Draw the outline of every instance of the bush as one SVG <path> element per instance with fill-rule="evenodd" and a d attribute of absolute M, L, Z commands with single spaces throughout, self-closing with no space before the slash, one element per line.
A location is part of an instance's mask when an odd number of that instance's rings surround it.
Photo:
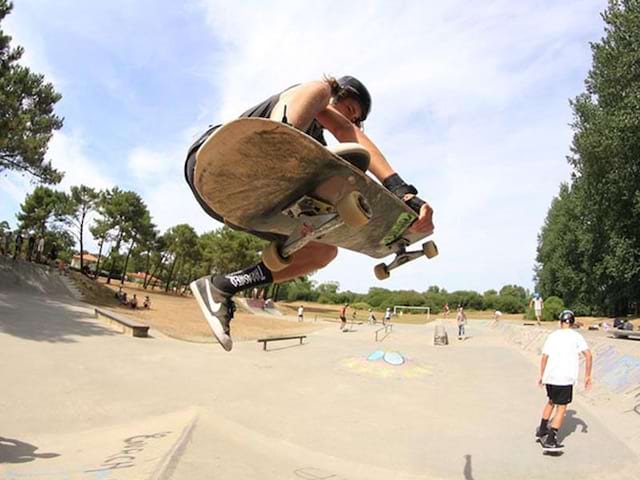
<path fill-rule="evenodd" d="M 547 299 L 544 302 L 543 312 L 542 319 L 546 321 L 551 321 L 558 320 L 560 313 L 565 309 L 564 305 L 563 300 L 556 296 L 552 296 Z"/>
<path fill-rule="evenodd" d="M 496 309 L 506 313 L 524 313 L 524 307 L 520 298 L 513 295 L 506 294 L 498 296 L 495 303 L 496 305 Z"/>
<path fill-rule="evenodd" d="M 499 298 L 497 294 L 485 294 L 484 297 L 484 305 L 486 310 L 494 310 L 499 309 L 498 306 L 498 298 Z"/>
<path fill-rule="evenodd" d="M 578 302 L 578 303 L 571 305 L 571 309 L 574 313 L 576 317 L 581 316 L 591 316 L 592 314 L 592 308 L 582 303 Z"/>

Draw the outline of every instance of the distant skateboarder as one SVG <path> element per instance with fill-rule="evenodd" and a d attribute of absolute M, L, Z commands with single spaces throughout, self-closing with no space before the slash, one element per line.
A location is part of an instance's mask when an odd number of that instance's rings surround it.
<path fill-rule="evenodd" d="M 464 310 L 463 305 L 458 305 L 456 320 L 458 328 L 458 339 L 461 339 L 465 337 L 465 327 L 467 320 Z"/>
<path fill-rule="evenodd" d="M 533 306 L 538 327 L 541 325 L 542 312 L 544 305 L 543 299 L 539 293 L 535 293 L 533 298 L 530 302 L 530 307 Z"/>
<path fill-rule="evenodd" d="M 417 232 L 428 233 L 433 231 L 432 208 L 418 197 L 416 188 L 404 181 L 394 170 L 376 146 L 362 130 L 362 125 L 370 113 L 372 100 L 369 91 L 357 78 L 345 76 L 337 79 L 330 77 L 293 86 L 273 96 L 242 114 L 241 117 L 257 117 L 286 122 L 325 145 L 324 130 L 328 130 L 339 142 L 357 142 L 368 150 L 371 158 L 369 168 L 372 174 L 392 193 L 402 200 L 420 216 L 410 229 Z M 329 264 L 338 255 L 336 247 L 317 242 L 311 242 L 291 256 L 291 265 L 280 271 L 272 272 L 261 262 L 237 272 L 203 277 L 191 283 L 190 287 L 214 334 L 225 350 L 230 351 L 233 345 L 230 329 L 234 308 L 232 296 L 241 291 L 270 283 L 281 283 L 320 269 Z M 216 206 L 207 204 L 194 187 L 194 177 L 198 150 L 220 125 L 208 129 L 189 149 L 185 166 L 186 179 L 199 203 L 208 214 L 221 222 L 225 221 L 215 210 Z M 276 235 L 254 231 L 248 233 L 270 241 L 279 239 Z M 238 188 L 247 188 L 243 184 Z"/>
<path fill-rule="evenodd" d="M 385 313 L 383 317 L 383 325 L 385 325 L 390 322 L 391 318 L 391 308 L 388 307 L 385 311 Z"/>
<path fill-rule="evenodd" d="M 578 379 L 579 367 L 579 353 L 585 357 L 585 388 L 590 390 L 592 383 L 592 355 L 582 335 L 572 328 L 575 322 L 575 316 L 572 311 L 566 310 L 560 314 L 560 329 L 555 331 L 548 336 L 543 347 L 538 384 L 546 387 L 548 401 L 543 410 L 540 424 L 535 435 L 545 450 L 558 450 L 564 447 L 558 442 L 557 433 L 562 425 L 568 404 L 572 402 L 573 386 Z M 555 408 L 553 422 L 549 426 L 549 421 Z"/>
<path fill-rule="evenodd" d="M 346 328 L 347 323 L 346 316 L 347 309 L 348 307 L 348 303 L 345 303 L 340 312 L 339 319 L 340 317 L 341 325 L 341 329 L 343 332 Z"/>
<path fill-rule="evenodd" d="M 21 255 L 22 246 L 23 242 L 23 237 L 20 231 L 18 231 L 16 235 L 15 242 L 15 249 L 13 258 L 14 260 L 20 257 Z"/>
<path fill-rule="evenodd" d="M 298 316 L 298 320 L 299 322 L 303 322 L 304 310 L 303 306 L 302 305 L 298 308 L 297 312 Z"/>

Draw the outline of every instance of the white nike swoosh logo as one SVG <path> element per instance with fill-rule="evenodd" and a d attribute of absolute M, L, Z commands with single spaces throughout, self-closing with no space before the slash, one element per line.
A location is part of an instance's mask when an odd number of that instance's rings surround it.
<path fill-rule="evenodd" d="M 218 303 L 213 300 L 210 289 L 209 283 L 207 280 L 206 285 L 206 290 L 208 298 L 208 300 L 211 306 L 213 313 L 217 313 L 220 309 L 222 305 L 221 303 Z"/>

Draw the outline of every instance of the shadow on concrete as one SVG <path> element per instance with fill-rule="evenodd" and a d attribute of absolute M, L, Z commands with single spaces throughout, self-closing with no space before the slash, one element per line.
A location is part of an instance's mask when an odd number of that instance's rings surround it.
<path fill-rule="evenodd" d="M 278 346 L 272 347 L 268 347 L 266 351 L 264 352 L 273 352 L 281 350 L 285 350 L 290 349 L 304 347 L 306 344 L 295 343 L 297 344 Z"/>
<path fill-rule="evenodd" d="M 472 456 L 468 454 L 464 456 L 465 462 L 464 471 L 463 469 L 464 479 L 467 480 L 473 480 L 472 464 L 471 460 Z"/>
<path fill-rule="evenodd" d="M 56 453 L 35 453 L 39 447 L 19 440 L 0 437 L 0 464 L 15 463 L 25 463 L 33 461 L 36 459 L 48 459 L 57 457 L 60 455 Z"/>
<path fill-rule="evenodd" d="M 579 425 L 582 433 L 588 433 L 588 425 L 580 418 L 576 417 L 576 410 L 567 410 L 565 417 L 563 421 L 562 426 L 558 433 L 557 437 L 559 442 L 561 443 L 568 437 L 577 431 Z"/>
<path fill-rule="evenodd" d="M 0 333 L 38 342 L 67 343 L 77 342 L 76 337 L 103 336 L 117 335 L 119 333 L 88 319 L 92 316 L 86 309 L 78 306 L 65 299 L 55 299 L 27 294 L 10 294 L 0 293 Z"/>

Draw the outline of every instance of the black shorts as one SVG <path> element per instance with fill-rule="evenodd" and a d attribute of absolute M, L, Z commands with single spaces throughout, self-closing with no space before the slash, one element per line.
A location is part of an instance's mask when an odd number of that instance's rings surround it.
<path fill-rule="evenodd" d="M 566 405 L 572 402 L 573 385 L 556 385 L 546 384 L 546 388 L 549 400 L 555 405 Z"/>
<path fill-rule="evenodd" d="M 245 229 L 225 221 L 223 217 L 213 210 L 199 194 L 194 185 L 194 175 L 196 159 L 196 154 L 199 148 L 213 132 L 221 126 L 217 125 L 208 129 L 190 148 L 187 157 L 185 164 L 185 178 L 196 199 L 205 212 L 213 218 L 235 230 L 246 232 L 265 240 L 270 241 L 282 241 L 287 238 L 285 236 L 267 232 L 262 232 Z"/>

